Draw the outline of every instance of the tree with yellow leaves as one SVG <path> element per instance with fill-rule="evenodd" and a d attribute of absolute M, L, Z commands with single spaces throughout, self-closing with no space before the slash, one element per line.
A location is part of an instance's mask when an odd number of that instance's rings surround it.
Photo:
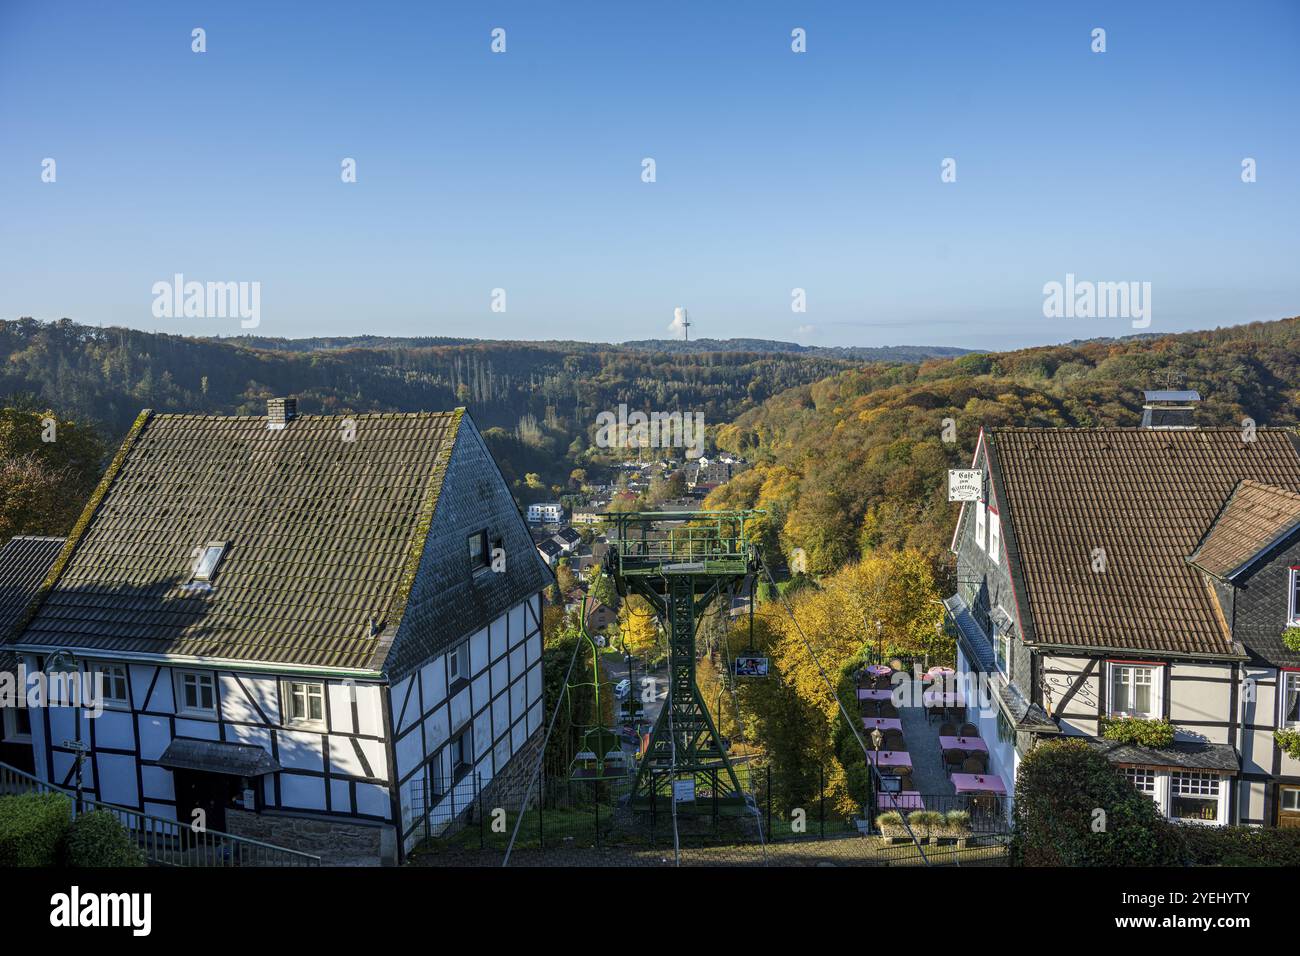
<path fill-rule="evenodd" d="M 648 661 L 661 656 L 661 644 L 657 618 L 649 603 L 640 595 L 628 595 L 619 612 L 619 632 L 622 638 L 624 653 L 634 655 Z"/>

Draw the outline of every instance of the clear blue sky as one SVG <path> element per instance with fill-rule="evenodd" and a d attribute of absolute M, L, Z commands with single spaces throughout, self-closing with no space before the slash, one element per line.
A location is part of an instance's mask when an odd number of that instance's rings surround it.
<path fill-rule="evenodd" d="M 1072 272 L 1082 279 L 1151 281 L 1154 333 L 1300 314 L 1300 3 L 536 3 L 63 3 L 0 0 L 0 313 L 202 334 L 240 334 L 237 320 L 153 318 L 151 285 L 178 272 L 193 280 L 261 282 L 261 334 L 293 337 L 369 333 L 611 341 L 666 336 L 674 305 L 688 306 L 697 336 L 757 336 L 824 344 L 944 344 L 994 349 L 1132 332 L 1126 319 L 1044 319 L 1042 285 Z M 1241 183 L 1242 157 L 1258 161 L 1258 183 Z M 507 53 L 490 53 L 491 28 L 507 30 Z M 358 183 L 340 182 L 342 158 L 357 159 Z M 208 52 L 191 53 L 191 28 L 206 28 Z M 791 53 L 792 28 L 807 29 L 808 53 Z M 791 312 L 791 288 L 807 289 L 808 312 Z M 957 159 L 957 183 L 939 182 L 944 157 Z M 1107 30 L 1107 53 L 1090 52 L 1092 28 Z M 507 289 L 507 312 L 489 311 L 494 287 Z M 41 183 L 43 158 L 57 160 L 57 183 Z M 642 158 L 656 159 L 657 183 L 641 182 Z"/>

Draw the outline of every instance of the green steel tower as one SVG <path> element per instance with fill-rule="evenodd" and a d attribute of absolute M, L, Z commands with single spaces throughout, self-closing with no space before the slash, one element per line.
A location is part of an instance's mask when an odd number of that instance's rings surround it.
<path fill-rule="evenodd" d="M 694 793 L 708 793 L 716 802 L 745 803 L 745 795 L 696 683 L 696 629 L 708 606 L 758 570 L 758 553 L 746 533 L 745 520 L 763 513 L 759 511 L 715 511 L 707 512 L 647 512 L 610 514 L 614 529 L 604 563 L 621 597 L 635 592 L 648 601 L 667 634 L 669 653 L 669 684 L 667 698 L 657 719 L 631 794 L 634 805 L 665 794 L 674 799 L 674 782 L 690 780 Z"/>

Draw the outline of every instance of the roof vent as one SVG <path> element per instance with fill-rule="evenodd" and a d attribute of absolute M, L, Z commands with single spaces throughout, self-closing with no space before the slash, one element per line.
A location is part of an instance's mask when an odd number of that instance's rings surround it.
<path fill-rule="evenodd" d="M 280 430 L 285 428 L 289 422 L 296 417 L 296 399 L 286 397 L 284 398 L 272 398 L 268 400 L 267 411 L 268 429 L 273 430 Z"/>
<path fill-rule="evenodd" d="M 1195 429 L 1194 410 L 1202 398 L 1196 390 L 1145 390 L 1144 397 L 1142 427 L 1153 429 Z"/>

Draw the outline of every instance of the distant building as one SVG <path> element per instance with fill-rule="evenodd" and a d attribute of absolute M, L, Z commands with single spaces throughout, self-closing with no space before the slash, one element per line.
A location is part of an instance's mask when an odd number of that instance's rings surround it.
<path fill-rule="evenodd" d="M 597 504 L 596 506 L 584 508 L 577 508 L 572 511 L 570 519 L 571 523 L 575 525 L 594 525 L 606 520 L 605 515 L 605 508 Z"/>
<path fill-rule="evenodd" d="M 572 553 L 580 546 L 582 539 L 581 534 L 573 528 L 569 527 L 561 530 L 553 536 L 554 539 L 566 553 Z"/>
<path fill-rule="evenodd" d="M 587 595 L 586 602 L 587 626 L 589 631 L 603 631 L 612 624 L 617 622 L 617 612 L 593 596 Z"/>
<path fill-rule="evenodd" d="M 527 512 L 527 519 L 529 523 L 539 524 L 544 523 L 558 523 L 564 520 L 564 506 L 558 502 L 530 503 Z"/>
<path fill-rule="evenodd" d="M 536 547 L 544 562 L 551 568 L 555 568 L 559 560 L 565 553 L 564 548 L 553 536 L 538 543 Z"/>

